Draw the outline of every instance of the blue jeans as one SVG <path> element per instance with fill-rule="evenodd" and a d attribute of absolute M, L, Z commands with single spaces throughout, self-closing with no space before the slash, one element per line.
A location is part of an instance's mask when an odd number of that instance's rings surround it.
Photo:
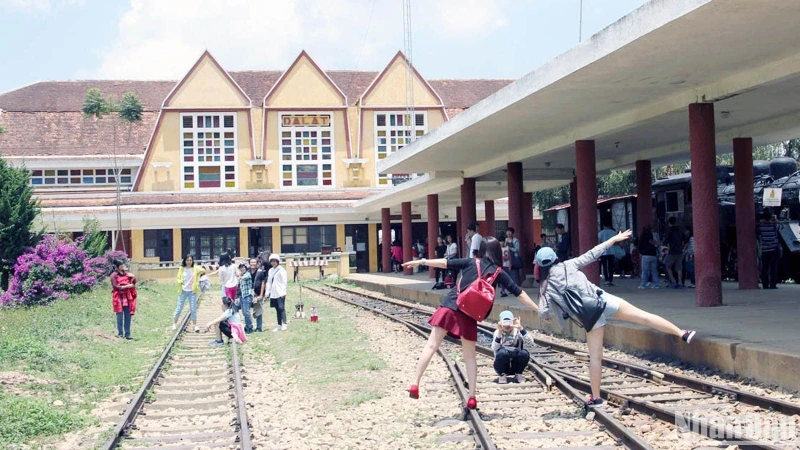
<path fill-rule="evenodd" d="M 131 319 L 130 308 L 129 306 L 122 306 L 122 312 L 116 314 L 117 328 L 119 337 L 130 338 L 131 333 L 130 332 Z"/>
<path fill-rule="evenodd" d="M 245 321 L 245 331 L 252 331 L 252 317 L 251 312 L 253 296 L 250 296 L 240 298 L 240 305 Z"/>
<path fill-rule="evenodd" d="M 498 375 L 515 375 L 523 373 L 529 361 L 529 354 L 527 350 L 523 349 L 501 347 L 495 354 L 494 364 L 493 365 L 495 370 Z"/>
<path fill-rule="evenodd" d="M 641 280 L 640 285 L 645 286 L 649 282 L 655 285 L 659 285 L 658 261 L 656 256 L 642 255 L 641 260 L 642 267 Z"/>
<path fill-rule="evenodd" d="M 177 319 L 179 317 L 187 297 L 189 301 L 191 321 L 196 322 L 197 318 L 197 305 L 198 295 L 191 291 L 182 291 L 179 297 L 177 302 L 177 306 L 173 317 Z"/>

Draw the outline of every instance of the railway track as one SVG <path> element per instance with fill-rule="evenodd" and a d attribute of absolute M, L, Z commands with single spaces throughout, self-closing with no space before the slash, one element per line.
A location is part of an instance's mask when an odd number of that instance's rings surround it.
<path fill-rule="evenodd" d="M 578 450 L 608 450 L 625 448 L 633 450 L 643 450 L 652 448 L 604 410 L 591 411 L 594 421 L 586 419 L 585 405 L 581 401 L 582 394 L 570 386 L 559 376 L 551 373 L 535 364 L 531 364 L 524 383 L 495 384 L 496 375 L 492 367 L 491 351 L 479 349 L 478 369 L 478 385 L 482 387 L 478 410 L 463 409 L 463 417 L 471 423 L 477 447 L 486 450 L 536 448 L 549 449 L 560 448 Z M 328 288 L 306 287 L 311 291 L 361 307 L 401 323 L 424 338 L 431 330 L 414 319 L 425 315 L 395 305 L 391 305 L 371 299 L 359 298 L 349 293 L 345 296 Z M 467 400 L 468 394 L 465 369 L 448 355 L 449 350 L 458 350 L 444 343 L 439 352 L 455 381 L 454 385 L 463 405 Z"/>
<path fill-rule="evenodd" d="M 170 450 L 189 450 L 201 448 L 252 450 L 250 433 L 243 395 L 243 379 L 236 344 L 223 347 L 209 347 L 213 335 L 208 333 L 194 333 L 187 330 L 188 314 L 180 321 L 180 326 L 113 430 L 113 434 L 103 446 L 103 450 L 145 450 L 149 449 Z M 201 301 L 198 307 L 198 324 L 203 324 L 221 315 L 219 304 L 211 301 Z"/>
<path fill-rule="evenodd" d="M 800 448 L 800 404 L 758 396 L 730 387 L 667 372 L 658 372 L 642 366 L 605 357 L 603 364 L 602 396 L 608 401 L 602 408 L 589 408 L 596 414 L 595 418 L 610 429 L 615 425 L 622 429 L 615 435 L 627 445 L 635 445 L 634 436 L 646 446 L 645 440 L 650 441 L 650 436 L 639 437 L 629 430 L 653 428 L 647 422 L 656 419 L 660 420 L 660 427 L 670 427 L 676 439 L 680 439 L 676 448 L 725 448 L 732 444 L 741 449 L 758 449 L 781 450 Z M 537 344 L 529 349 L 533 363 L 529 366 L 536 378 L 544 381 L 546 386 L 555 384 L 574 399 L 582 401 L 590 390 L 588 371 L 588 355 L 580 350 L 537 335 Z M 431 311 L 407 303 L 338 286 L 326 286 L 320 293 L 331 296 L 346 297 L 353 303 L 380 311 L 421 328 L 426 328 Z M 482 411 L 492 406 L 495 375 L 489 366 L 480 370 L 481 396 L 479 400 Z M 491 356 L 489 346 L 494 328 L 479 323 L 478 352 Z M 609 418 L 615 420 L 615 424 L 602 422 Z M 539 394 L 532 391 L 523 395 Z"/>

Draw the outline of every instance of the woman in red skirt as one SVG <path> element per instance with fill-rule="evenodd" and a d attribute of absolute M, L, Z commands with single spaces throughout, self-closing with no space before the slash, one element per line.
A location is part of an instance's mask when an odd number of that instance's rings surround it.
<path fill-rule="evenodd" d="M 457 285 L 445 295 L 441 304 L 429 321 L 433 328 L 426 345 L 421 352 L 416 371 L 416 381 L 409 389 L 410 398 L 419 398 L 419 387 L 420 381 L 433 355 L 438 349 L 446 334 L 461 340 L 463 354 L 465 362 L 469 387 L 469 400 L 466 406 L 472 409 L 476 408 L 477 402 L 475 398 L 477 379 L 476 344 L 477 336 L 477 322 L 459 310 L 456 303 L 458 295 Z M 502 268 L 502 250 L 500 242 L 492 236 L 481 241 L 478 258 L 420 260 L 403 263 L 404 267 L 414 267 L 421 265 L 443 269 L 451 269 L 460 271 L 460 286 L 464 289 L 476 280 L 478 276 L 477 262 L 479 263 L 482 277 L 487 279 L 493 275 L 498 267 Z M 499 284 L 516 296 L 521 303 L 535 311 L 539 308 L 522 289 L 512 281 L 507 273 L 501 271 L 494 281 L 495 286 Z"/>

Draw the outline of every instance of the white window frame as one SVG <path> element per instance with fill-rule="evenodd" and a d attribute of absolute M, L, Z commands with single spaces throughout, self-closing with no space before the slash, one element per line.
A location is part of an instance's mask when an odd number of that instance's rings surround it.
<path fill-rule="evenodd" d="M 279 189 L 290 190 L 297 189 L 301 190 L 332 189 L 336 189 L 336 154 L 335 113 L 331 111 L 293 111 L 289 110 L 278 112 L 278 144 L 279 156 L 278 161 Z M 331 160 L 322 160 L 322 143 L 318 145 L 320 149 L 319 159 L 315 161 L 305 161 L 295 159 L 296 145 L 292 143 L 291 161 L 283 161 L 283 135 L 284 131 L 290 131 L 292 140 L 296 139 L 294 133 L 298 131 L 317 131 L 320 135 L 316 138 L 322 140 L 321 131 L 330 131 Z M 299 127 L 293 126 L 283 127 L 283 116 L 297 116 L 298 115 L 330 115 L 330 127 Z M 314 165 L 318 165 L 318 185 L 298 185 L 297 170 L 297 165 Z M 331 164 L 331 182 L 329 186 L 323 185 L 323 164 Z M 292 186 L 284 186 L 284 165 L 291 165 L 292 175 Z"/>
<path fill-rule="evenodd" d="M 180 191 L 203 192 L 226 191 L 238 189 L 238 180 L 239 176 L 238 157 L 239 150 L 238 141 L 238 111 L 224 111 L 210 112 L 199 112 L 181 113 L 179 118 L 180 124 L 179 145 L 180 171 L 179 175 Z M 211 132 L 220 131 L 220 162 L 199 162 L 197 152 L 197 136 L 196 117 L 201 116 L 216 116 L 220 116 L 221 128 L 203 128 L 205 133 L 207 129 Z M 199 167 L 218 167 L 220 171 L 220 186 L 211 188 L 201 188 Z M 224 127 L 224 116 L 233 116 L 233 161 L 225 161 L 225 130 L 229 130 Z M 193 143 L 192 152 L 193 160 L 190 164 L 184 161 L 184 133 L 191 131 Z M 187 165 L 194 167 L 194 187 L 190 188 L 185 187 L 184 175 Z M 226 187 L 225 171 L 224 166 L 234 165 L 234 186 Z M 193 128 L 189 129 L 184 129 L 184 117 L 192 117 Z"/>
<path fill-rule="evenodd" d="M 387 134 L 393 130 L 399 130 L 408 131 L 409 127 L 405 126 L 402 127 L 386 125 L 382 127 L 378 127 L 378 115 L 383 114 L 387 116 L 387 124 L 389 115 L 408 115 L 410 111 L 404 110 L 377 110 L 373 112 L 374 138 L 374 146 L 376 166 L 375 179 L 375 183 L 376 187 L 390 187 L 394 185 L 392 181 L 393 174 L 387 174 L 383 176 L 377 171 L 377 162 L 380 161 L 379 154 L 380 137 L 377 133 L 381 130 L 387 130 L 386 140 L 392 138 Z M 415 116 L 420 113 L 424 118 L 424 126 L 414 126 L 415 134 L 422 130 L 421 134 L 417 136 L 412 136 L 411 143 L 428 132 L 428 110 L 422 111 L 414 111 Z M 415 178 L 419 174 L 409 174 L 410 178 Z M 387 157 L 394 153 L 387 149 Z M 380 184 L 383 179 L 389 180 L 384 184 Z M 386 147 L 392 145 L 387 141 Z M 416 117 L 413 118 L 416 122 Z M 402 147 L 397 150 L 398 152 Z"/>
<path fill-rule="evenodd" d="M 112 182 L 106 181 L 110 177 L 115 177 L 115 169 L 106 167 L 72 168 L 61 168 L 31 169 L 30 185 L 36 189 L 43 188 L 84 187 L 88 188 L 97 187 L 104 188 L 116 186 L 116 181 Z M 120 173 L 119 177 L 127 177 L 128 181 L 124 182 L 120 179 L 120 186 L 122 190 L 128 191 L 132 187 L 136 172 L 134 168 L 130 167 L 117 167 Z M 102 183 L 85 183 L 84 178 L 92 178 L 95 182 L 100 177 L 107 179 Z M 106 170 L 106 175 L 98 175 L 94 173 L 97 170 Z M 68 183 L 58 183 L 58 179 L 66 178 Z M 33 183 L 34 178 L 42 180 L 42 183 L 38 184 Z M 59 175 L 58 171 L 66 171 L 68 175 Z M 73 175 L 72 171 L 79 171 L 81 175 Z M 46 183 L 46 179 L 52 179 L 54 183 Z M 129 170 L 129 174 L 121 174 L 125 170 Z M 80 180 L 76 183 L 71 181 L 76 178 Z M 41 172 L 41 175 L 32 175 L 37 172 Z M 47 173 L 52 171 L 52 175 Z"/>

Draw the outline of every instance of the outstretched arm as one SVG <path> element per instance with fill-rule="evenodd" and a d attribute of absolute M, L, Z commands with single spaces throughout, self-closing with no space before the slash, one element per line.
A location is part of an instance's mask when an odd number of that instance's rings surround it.
<path fill-rule="evenodd" d="M 425 258 L 413 261 L 409 261 L 402 264 L 403 268 L 408 267 L 414 268 L 420 265 L 425 265 L 431 267 L 444 269 L 448 268 L 447 263 L 448 260 L 443 258 L 439 259 L 423 259 Z"/>
<path fill-rule="evenodd" d="M 565 262 L 565 264 L 571 264 L 579 269 L 599 259 L 602 254 L 614 244 L 630 239 L 632 234 L 631 230 L 627 230 L 619 233 L 606 241 L 599 244 L 587 252 L 577 257 Z"/>
<path fill-rule="evenodd" d="M 539 309 L 535 302 L 531 299 L 525 291 L 522 291 L 518 297 L 517 295 L 517 300 L 521 302 L 521 303 L 534 311 L 539 315 Z"/>

